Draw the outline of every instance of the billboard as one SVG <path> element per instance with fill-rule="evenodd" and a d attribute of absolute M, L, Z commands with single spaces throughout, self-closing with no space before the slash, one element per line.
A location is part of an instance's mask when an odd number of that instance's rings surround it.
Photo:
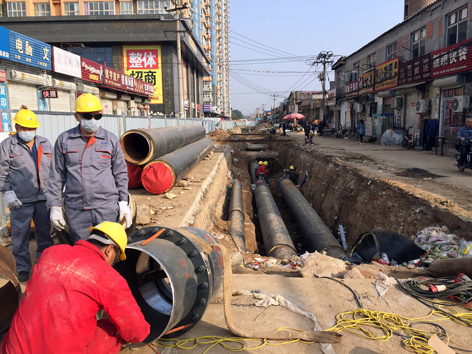
<path fill-rule="evenodd" d="M 53 46 L 53 70 L 56 72 L 76 77 L 81 79 L 81 57 L 77 55 Z"/>
<path fill-rule="evenodd" d="M 472 70 L 472 51 L 470 47 L 472 43 L 472 38 L 436 51 L 432 52 L 432 60 L 431 77 L 434 78 L 446 75 L 453 75 L 465 71 Z"/>
<path fill-rule="evenodd" d="M 37 67 L 49 70 L 52 70 L 52 54 L 50 45 L 32 38 L 10 30 L 9 32 L 10 54 L 10 60 Z"/>
<path fill-rule="evenodd" d="M 123 68 L 122 69 L 125 74 L 130 75 L 153 85 L 154 89 L 154 93 L 151 99 L 151 104 L 163 104 L 163 91 L 162 68 L 162 60 L 161 45 L 123 45 L 122 48 L 123 60 L 122 64 Z"/>
<path fill-rule="evenodd" d="M 399 62 L 398 57 L 376 66 L 375 69 L 375 91 L 386 90 L 398 86 L 398 70 Z"/>

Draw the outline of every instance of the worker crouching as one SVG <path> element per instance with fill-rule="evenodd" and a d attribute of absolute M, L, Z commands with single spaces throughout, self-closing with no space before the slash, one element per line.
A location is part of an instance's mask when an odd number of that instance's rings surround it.
<path fill-rule="evenodd" d="M 74 246 L 66 245 L 53 246 L 44 251 L 34 269 L 19 308 L 14 316 L 11 326 L 2 343 L 1 353 L 118 353 L 125 342 L 141 343 L 150 333 L 150 326 L 146 321 L 129 288 L 125 279 L 112 267 L 116 261 L 126 259 L 125 250 L 127 243 L 127 237 L 124 229 L 120 224 L 106 221 L 90 229 L 91 236 L 86 240 L 80 240 Z M 103 308 L 109 319 L 96 321 L 96 313 Z"/>

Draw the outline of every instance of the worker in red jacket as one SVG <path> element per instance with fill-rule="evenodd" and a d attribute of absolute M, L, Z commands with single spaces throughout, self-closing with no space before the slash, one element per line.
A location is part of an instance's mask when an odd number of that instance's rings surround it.
<path fill-rule="evenodd" d="M 269 184 L 269 180 L 268 182 L 267 176 L 268 172 L 266 167 L 268 164 L 267 160 L 266 162 L 265 160 L 259 167 L 256 172 L 256 176 L 259 177 L 260 177 L 261 172 L 262 173 L 264 177 L 264 180 L 268 186 Z"/>
<path fill-rule="evenodd" d="M 2 342 L 1 354 L 11 353 L 119 353 L 124 342 L 138 343 L 143 341 L 150 333 L 150 326 L 146 321 L 129 288 L 125 279 L 112 267 L 116 261 L 126 259 L 125 250 L 127 243 L 127 237 L 123 227 L 117 223 L 105 221 L 90 229 L 91 235 L 87 240 L 79 240 L 74 246 L 64 245 L 53 246 L 45 250 L 33 270 L 33 275 L 28 283 L 19 308 L 14 317 L 9 331 Z M 109 318 L 97 321 L 96 316 L 98 311 L 103 309 Z"/>

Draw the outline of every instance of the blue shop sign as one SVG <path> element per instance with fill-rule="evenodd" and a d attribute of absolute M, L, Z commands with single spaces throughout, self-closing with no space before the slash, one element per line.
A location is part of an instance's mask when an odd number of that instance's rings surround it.
<path fill-rule="evenodd" d="M 9 40 L 10 56 L 10 60 L 45 69 L 51 70 L 52 66 L 51 64 L 52 54 L 50 45 L 32 38 L 10 30 Z"/>
<path fill-rule="evenodd" d="M 9 132 L 10 130 L 9 113 L 5 112 L 4 111 L 4 110 L 8 110 L 7 89 L 5 84 L 0 84 L 0 102 L 1 118 L 2 122 L 1 123 L 0 131 L 5 132 Z"/>
<path fill-rule="evenodd" d="M 10 58 L 9 43 L 9 29 L 0 26 L 0 58 L 4 58 L 8 59 Z"/>

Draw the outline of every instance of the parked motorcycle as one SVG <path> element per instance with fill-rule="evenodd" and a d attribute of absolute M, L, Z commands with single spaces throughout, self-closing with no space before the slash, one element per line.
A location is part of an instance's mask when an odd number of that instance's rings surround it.
<path fill-rule="evenodd" d="M 411 127 L 405 128 L 403 130 L 403 139 L 401 145 L 402 146 L 405 148 L 409 149 L 413 149 L 414 148 L 414 144 L 413 135 L 408 131 L 414 126 L 409 126 Z"/>
<path fill-rule="evenodd" d="M 457 162 L 456 166 L 457 166 L 460 172 L 464 172 L 465 169 L 472 169 L 472 163 L 471 165 L 472 158 L 472 154 L 471 149 L 472 141 L 467 142 L 469 143 L 463 144 L 463 142 L 458 142 L 455 146 L 456 149 L 455 158 Z M 464 166 L 459 165 L 460 156 L 461 150 L 461 146 L 463 145 L 467 145 L 468 147 L 468 151 Z"/>

